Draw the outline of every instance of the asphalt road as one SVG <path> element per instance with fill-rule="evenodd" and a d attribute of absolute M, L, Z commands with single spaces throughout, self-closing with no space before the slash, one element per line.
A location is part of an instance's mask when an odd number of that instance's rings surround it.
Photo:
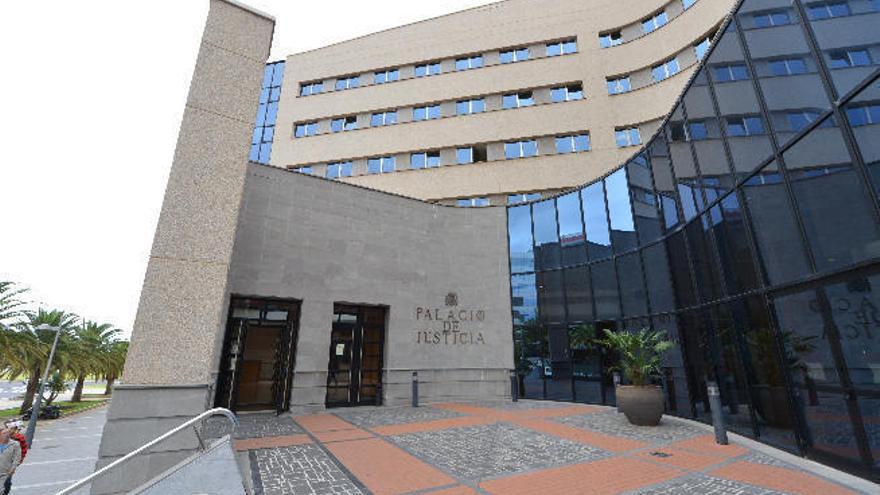
<path fill-rule="evenodd" d="M 13 478 L 12 495 L 40 495 L 51 494 L 84 477 L 93 472 L 96 460 L 102 432 L 106 419 L 107 407 L 104 406 L 66 418 L 38 423 L 33 445 L 24 462 L 18 469 Z"/>

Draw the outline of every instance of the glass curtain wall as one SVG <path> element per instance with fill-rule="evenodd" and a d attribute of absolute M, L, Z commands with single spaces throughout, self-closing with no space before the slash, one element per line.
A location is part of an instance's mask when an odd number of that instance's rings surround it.
<path fill-rule="evenodd" d="M 661 380 L 669 413 L 711 422 L 705 382 L 717 381 L 731 430 L 874 479 L 880 478 L 880 81 L 880 11 L 876 1 L 848 0 L 848 16 L 819 17 L 801 0 L 744 0 L 713 42 L 712 49 L 657 134 L 627 163 L 599 180 L 559 196 L 507 208 L 516 360 L 524 397 L 613 404 L 613 380 L 607 371 L 615 359 L 592 342 L 605 331 L 624 332 L 649 327 L 665 331 L 678 345 L 666 355 Z M 779 22 L 760 22 L 770 11 Z"/>

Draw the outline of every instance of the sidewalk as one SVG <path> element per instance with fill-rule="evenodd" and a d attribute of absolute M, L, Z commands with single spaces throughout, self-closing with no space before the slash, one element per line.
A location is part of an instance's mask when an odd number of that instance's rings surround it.
<path fill-rule="evenodd" d="M 862 491 L 844 485 L 852 477 L 829 470 L 834 480 L 809 471 L 809 463 L 760 447 L 761 452 L 748 446 L 750 442 L 734 442 L 727 446 L 717 445 L 707 429 L 690 422 L 667 418 L 656 428 L 634 427 L 612 408 L 562 403 L 523 401 L 516 403 L 442 404 L 417 408 L 376 408 L 336 409 L 330 413 L 304 416 L 244 415 L 236 436 L 235 449 L 248 454 L 256 494 L 328 494 L 423 495 L 616 494 L 788 494 L 827 495 L 866 493 L 867 482 L 861 483 Z"/>

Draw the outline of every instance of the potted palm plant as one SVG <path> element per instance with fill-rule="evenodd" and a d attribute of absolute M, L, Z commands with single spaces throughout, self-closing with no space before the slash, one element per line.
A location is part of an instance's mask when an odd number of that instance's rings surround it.
<path fill-rule="evenodd" d="M 611 369 L 620 372 L 629 381 L 628 385 L 617 385 L 615 390 L 618 408 L 626 417 L 631 424 L 642 426 L 655 426 L 659 423 L 664 411 L 664 397 L 661 387 L 652 383 L 660 374 L 663 354 L 675 345 L 666 338 L 666 332 L 643 329 L 635 333 L 623 332 L 613 332 L 605 329 L 605 338 L 598 342 L 619 356 L 619 364 Z"/>

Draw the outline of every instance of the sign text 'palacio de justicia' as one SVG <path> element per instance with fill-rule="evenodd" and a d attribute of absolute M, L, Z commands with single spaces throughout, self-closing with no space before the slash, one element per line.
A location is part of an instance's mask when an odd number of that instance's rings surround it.
<path fill-rule="evenodd" d="M 419 325 L 416 338 L 417 344 L 454 346 L 463 345 L 484 345 L 485 341 L 482 332 L 472 328 L 475 324 L 485 320 L 485 311 L 481 309 L 458 308 L 458 299 L 456 293 L 451 292 L 446 296 L 444 308 L 436 307 L 416 307 L 415 312 L 415 317 Z"/>

